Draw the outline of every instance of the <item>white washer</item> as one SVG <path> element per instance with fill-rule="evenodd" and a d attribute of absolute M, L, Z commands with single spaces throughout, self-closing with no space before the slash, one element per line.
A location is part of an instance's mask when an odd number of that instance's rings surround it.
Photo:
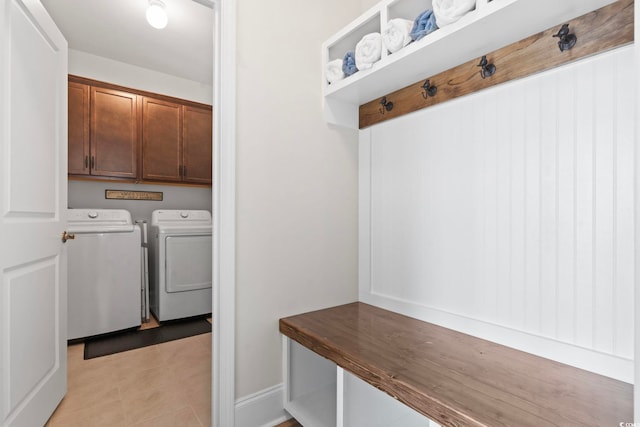
<path fill-rule="evenodd" d="M 157 210 L 152 213 L 149 242 L 150 309 L 159 322 L 211 313 L 212 286 L 212 220 L 210 212 L 203 210 Z"/>
<path fill-rule="evenodd" d="M 68 267 L 68 339 L 76 339 L 141 326 L 140 308 L 141 304 L 141 235 L 140 228 L 133 224 L 130 213 L 126 210 L 104 209 L 68 209 L 68 230 L 75 235 L 75 239 L 67 241 Z"/>

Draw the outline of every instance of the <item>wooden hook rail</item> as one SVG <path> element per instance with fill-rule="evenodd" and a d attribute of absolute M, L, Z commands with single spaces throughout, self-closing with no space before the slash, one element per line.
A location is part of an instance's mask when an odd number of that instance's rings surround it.
<path fill-rule="evenodd" d="M 375 99 L 359 107 L 359 125 L 361 129 L 388 120 L 509 81 L 522 78 L 633 42 L 634 34 L 634 0 L 619 0 L 609 5 L 572 20 L 568 23 L 560 23 L 552 28 L 487 54 L 479 64 L 477 58 L 453 68 L 389 94 L 384 97 L 385 102 L 393 105 L 393 109 L 387 109 L 381 114 L 381 99 Z M 437 86 L 437 95 L 425 96 L 425 80 L 429 83 L 428 87 Z M 483 69 L 479 74 L 478 65 Z"/>

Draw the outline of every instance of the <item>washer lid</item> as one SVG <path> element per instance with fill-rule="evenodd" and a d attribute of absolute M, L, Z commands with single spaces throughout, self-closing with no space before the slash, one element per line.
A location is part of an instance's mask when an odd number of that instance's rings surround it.
<path fill-rule="evenodd" d="M 133 231 L 134 227 L 130 213 L 126 210 L 118 209 L 67 209 L 68 226 L 69 232 L 78 233 L 95 233 L 118 232 L 129 232 Z"/>
<path fill-rule="evenodd" d="M 192 228 L 201 227 L 205 229 L 212 226 L 212 218 L 210 212 L 206 210 L 156 210 L 152 212 L 151 226 L 154 226 L 164 228 L 168 227 L 173 228 Z"/>

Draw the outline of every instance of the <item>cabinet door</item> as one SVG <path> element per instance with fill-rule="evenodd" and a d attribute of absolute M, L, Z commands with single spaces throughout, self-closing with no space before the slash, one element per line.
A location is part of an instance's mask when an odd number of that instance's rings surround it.
<path fill-rule="evenodd" d="M 137 178 L 137 163 L 138 117 L 137 106 L 138 98 L 135 94 L 91 86 L 91 129 L 90 134 L 91 154 L 90 163 L 92 175 L 129 178 Z"/>
<path fill-rule="evenodd" d="M 192 107 L 194 106 L 184 106 L 183 153 L 183 180 L 187 182 L 202 183 L 212 183 L 212 113 L 211 109 Z"/>
<path fill-rule="evenodd" d="M 89 86 L 87 85 L 69 81 L 68 86 L 68 174 L 88 175 L 90 170 L 89 167 L 90 154 L 89 141 Z"/>
<path fill-rule="evenodd" d="M 181 181 L 182 156 L 181 119 L 181 105 L 145 97 L 143 101 L 142 123 L 143 142 L 142 157 L 143 161 L 142 176 L 144 180 Z"/>

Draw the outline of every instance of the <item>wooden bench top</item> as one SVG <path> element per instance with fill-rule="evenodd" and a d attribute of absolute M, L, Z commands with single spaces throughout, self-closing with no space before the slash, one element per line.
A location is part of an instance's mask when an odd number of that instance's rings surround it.
<path fill-rule="evenodd" d="M 354 303 L 280 319 L 280 332 L 419 412 L 444 426 L 533 426 L 617 426 L 622 422 L 633 422 L 633 389 L 632 385 L 451 330 L 362 303 Z"/>

